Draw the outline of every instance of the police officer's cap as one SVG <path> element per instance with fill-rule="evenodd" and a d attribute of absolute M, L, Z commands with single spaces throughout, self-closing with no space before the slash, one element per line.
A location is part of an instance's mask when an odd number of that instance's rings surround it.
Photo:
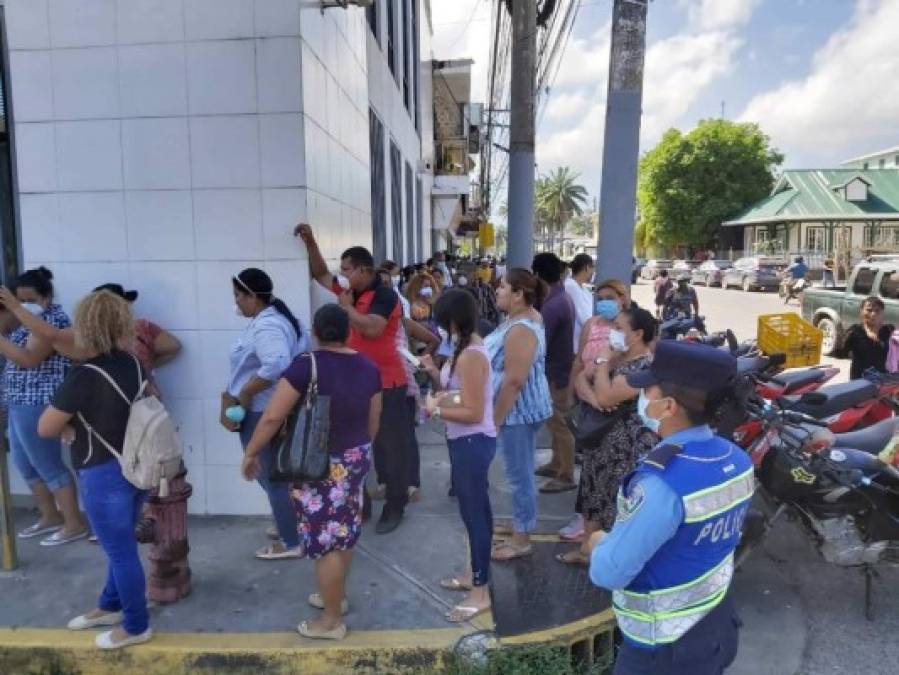
<path fill-rule="evenodd" d="M 737 360 L 727 352 L 705 345 L 685 341 L 663 340 L 657 344 L 653 361 L 649 369 L 626 375 L 627 383 L 636 390 L 662 383 L 676 384 L 706 392 L 716 391 L 734 383 L 737 372 Z"/>

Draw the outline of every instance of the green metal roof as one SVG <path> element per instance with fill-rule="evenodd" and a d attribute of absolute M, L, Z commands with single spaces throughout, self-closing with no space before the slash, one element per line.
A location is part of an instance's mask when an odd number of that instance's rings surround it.
<path fill-rule="evenodd" d="M 770 196 L 755 204 L 734 219 L 722 223 L 728 226 L 790 222 L 848 221 L 899 220 L 899 170 L 893 169 L 862 170 L 849 168 L 845 169 L 810 170 L 786 170 L 775 186 Z M 843 188 L 857 178 L 868 184 L 866 201 L 849 201 L 844 198 Z"/>

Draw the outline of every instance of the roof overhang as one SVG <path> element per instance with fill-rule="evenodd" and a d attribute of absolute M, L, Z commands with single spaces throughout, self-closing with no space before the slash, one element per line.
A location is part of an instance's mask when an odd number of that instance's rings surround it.
<path fill-rule="evenodd" d="M 787 215 L 767 218 L 727 221 L 723 222 L 721 226 L 777 225 L 775 224 L 790 223 L 812 222 L 816 223 L 830 221 L 838 222 L 895 221 L 899 221 L 899 211 L 890 213 L 867 213 L 847 215 L 843 214 L 807 214 Z"/>

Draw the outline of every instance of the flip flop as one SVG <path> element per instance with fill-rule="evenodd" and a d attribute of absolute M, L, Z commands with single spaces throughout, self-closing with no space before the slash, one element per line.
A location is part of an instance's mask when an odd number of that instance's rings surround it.
<path fill-rule="evenodd" d="M 534 550 L 532 545 L 522 546 L 518 546 L 510 542 L 506 542 L 496 547 L 492 550 L 491 559 L 496 562 L 505 562 L 529 556 L 533 554 Z M 501 557 L 496 554 L 503 549 L 507 549 L 512 551 L 512 555 L 504 556 Z"/>
<path fill-rule="evenodd" d="M 555 556 L 556 561 L 567 565 L 585 567 L 589 567 L 589 559 L 577 550 L 573 550 L 566 553 L 560 553 Z"/>
<path fill-rule="evenodd" d="M 471 584 L 464 582 L 456 577 L 442 579 L 439 583 L 440 587 L 446 590 L 463 592 L 472 590 Z"/>
<path fill-rule="evenodd" d="M 452 623 L 463 623 L 468 622 L 480 615 L 487 613 L 491 611 L 491 607 L 475 607 L 463 605 L 457 605 L 444 615 L 446 620 Z"/>

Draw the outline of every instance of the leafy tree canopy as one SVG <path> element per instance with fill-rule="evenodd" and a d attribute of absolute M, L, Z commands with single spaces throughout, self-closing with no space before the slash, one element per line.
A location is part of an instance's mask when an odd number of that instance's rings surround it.
<path fill-rule="evenodd" d="M 773 186 L 775 169 L 783 162 L 783 155 L 771 146 L 769 138 L 754 124 L 715 119 L 701 121 L 696 128 L 685 134 L 676 129 L 669 130 L 654 149 L 644 155 L 639 166 L 638 195 L 642 238 L 638 245 L 668 247 L 677 245 L 702 246 L 713 245 L 720 224 L 769 194 Z"/>

